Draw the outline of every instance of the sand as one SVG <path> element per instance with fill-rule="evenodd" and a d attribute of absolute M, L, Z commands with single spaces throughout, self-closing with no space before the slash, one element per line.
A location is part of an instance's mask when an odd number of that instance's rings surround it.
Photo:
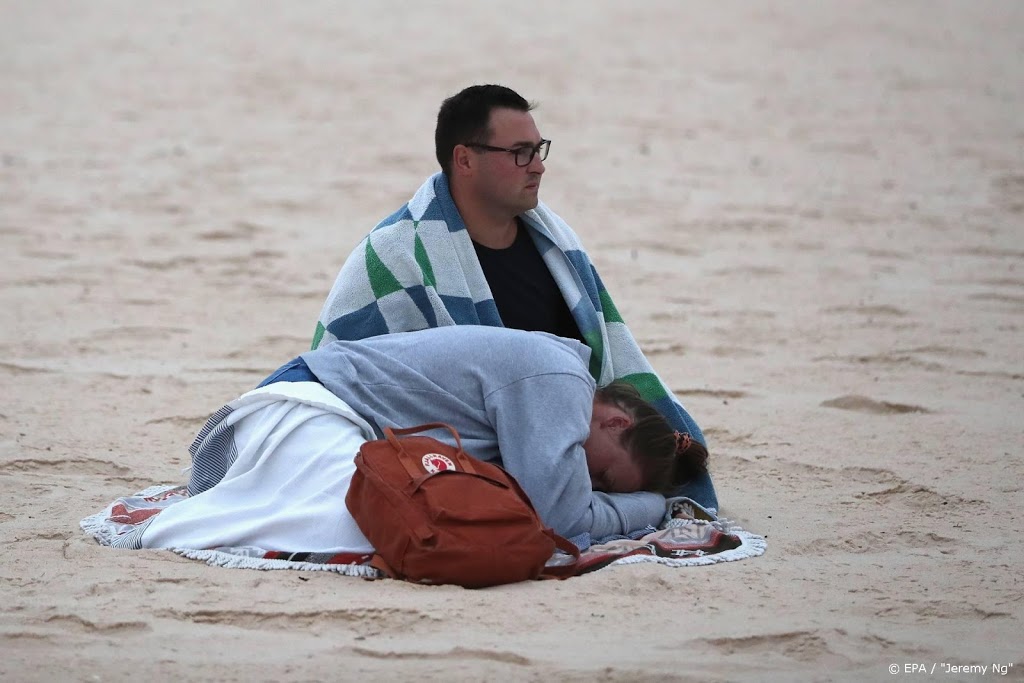
<path fill-rule="evenodd" d="M 256 680 L 650 681 L 899 680 L 929 669 L 942 680 L 979 680 L 981 673 L 952 667 L 1006 666 L 1007 679 L 1024 678 L 1022 508 L 1024 398 L 1024 5 L 1015 2 L 617 3 L 609 2 L 147 3 L 0 2 L 0 482 L 0 679 L 13 681 Z M 347 251 L 433 172 L 433 121 L 442 98 L 474 82 L 504 82 L 540 104 L 534 117 L 552 146 L 541 196 L 578 231 L 650 360 L 707 432 L 723 515 L 769 540 L 763 557 L 703 567 L 617 566 L 564 582 L 535 582 L 479 591 L 362 580 L 328 574 L 223 570 L 164 551 L 111 551 L 80 532 L 78 522 L 116 497 L 155 483 L 182 481 L 187 445 L 208 414 L 308 346 L 322 302 Z"/>

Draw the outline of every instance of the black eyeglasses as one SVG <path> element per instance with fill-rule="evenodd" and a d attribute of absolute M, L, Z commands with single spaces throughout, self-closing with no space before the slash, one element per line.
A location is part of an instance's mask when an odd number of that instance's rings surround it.
<path fill-rule="evenodd" d="M 551 142 L 550 140 L 542 140 L 535 146 L 524 146 L 516 148 L 503 148 L 480 143 L 465 143 L 465 146 L 488 151 L 510 153 L 514 155 L 515 164 L 520 167 L 528 166 L 533 160 L 535 156 L 539 155 L 541 162 L 547 158 Z"/>

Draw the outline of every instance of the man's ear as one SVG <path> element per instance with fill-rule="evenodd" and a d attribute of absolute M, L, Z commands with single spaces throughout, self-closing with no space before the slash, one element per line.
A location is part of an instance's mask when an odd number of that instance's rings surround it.
<path fill-rule="evenodd" d="M 473 157 L 468 147 L 460 144 L 455 146 L 453 150 L 452 167 L 454 173 L 461 175 L 467 175 L 473 171 Z"/>

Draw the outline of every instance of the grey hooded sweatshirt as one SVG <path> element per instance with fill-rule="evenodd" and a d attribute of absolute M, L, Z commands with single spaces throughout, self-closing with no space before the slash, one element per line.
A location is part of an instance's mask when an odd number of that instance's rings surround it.
<path fill-rule="evenodd" d="M 449 326 L 348 341 L 338 340 L 300 356 L 320 382 L 370 422 L 381 437 L 383 427 L 403 428 L 438 421 L 450 423 L 459 433 L 466 451 L 478 458 L 501 465 L 521 484 L 544 523 L 568 538 L 588 531 L 594 540 L 659 524 L 665 511 L 665 498 L 653 492 L 610 494 L 593 491 L 582 444 L 589 434 L 595 383 L 588 370 L 590 349 L 579 342 L 543 333 L 484 326 Z M 448 443 L 454 441 L 446 431 L 436 430 L 428 434 Z"/>

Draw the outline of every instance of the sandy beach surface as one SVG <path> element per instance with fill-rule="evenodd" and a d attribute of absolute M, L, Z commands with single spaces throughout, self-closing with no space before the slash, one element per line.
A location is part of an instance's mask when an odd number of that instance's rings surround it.
<path fill-rule="evenodd" d="M 5 681 L 262 680 L 643 681 L 835 681 L 1024 679 L 1024 462 L 1024 4 L 1008 1 L 807 2 L 303 2 L 127 3 L 0 0 L 0 541 L 0 678 Z M 534 117 L 552 145 L 541 197 L 577 229 L 643 349 L 707 434 L 723 516 L 769 539 L 764 556 L 705 567 L 615 566 L 563 582 L 536 582 L 475 591 L 293 571 L 265 572 L 217 568 L 164 551 L 118 551 L 100 546 L 79 529 L 79 519 L 148 484 L 182 482 L 188 444 L 207 416 L 308 346 L 322 302 L 346 254 L 376 222 L 399 207 L 435 168 L 432 131 L 441 99 L 479 81 L 505 83 L 539 104 Z"/>

